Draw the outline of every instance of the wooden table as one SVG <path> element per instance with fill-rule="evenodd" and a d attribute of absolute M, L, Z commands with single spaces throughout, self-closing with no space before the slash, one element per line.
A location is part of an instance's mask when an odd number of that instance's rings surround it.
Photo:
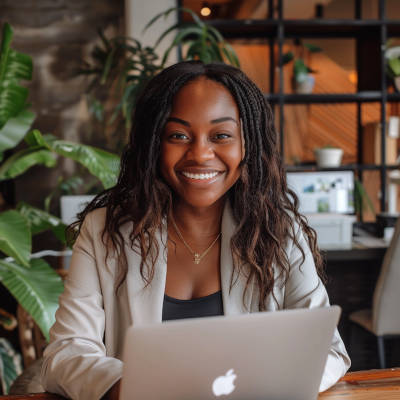
<path fill-rule="evenodd" d="M 359 371 L 346 374 L 336 385 L 327 391 L 319 395 L 318 400 L 400 400 L 400 368 L 396 368 L 394 369 Z"/>
<path fill-rule="evenodd" d="M 377 370 L 359 371 L 346 374 L 336 385 L 327 391 L 319 395 L 318 400 L 400 400 L 400 368 L 395 369 Z M 65 400 L 62 397 L 46 393 L 39 394 L 0 396 L 0 399 L 21 400 Z"/>

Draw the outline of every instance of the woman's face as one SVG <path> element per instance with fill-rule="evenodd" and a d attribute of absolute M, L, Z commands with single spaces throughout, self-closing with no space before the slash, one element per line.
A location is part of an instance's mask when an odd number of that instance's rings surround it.
<path fill-rule="evenodd" d="M 240 176 L 240 163 L 242 159 L 242 150 L 240 120 L 238 108 L 230 92 L 222 85 L 214 81 L 201 77 L 185 85 L 176 95 L 173 101 L 172 110 L 165 126 L 162 137 L 161 146 L 160 169 L 162 176 L 174 191 L 180 201 L 197 208 L 209 207 L 219 201 L 223 201 L 223 197 Z"/>

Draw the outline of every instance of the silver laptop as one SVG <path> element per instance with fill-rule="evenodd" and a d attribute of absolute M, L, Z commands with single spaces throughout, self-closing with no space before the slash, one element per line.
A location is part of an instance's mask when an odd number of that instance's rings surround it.
<path fill-rule="evenodd" d="M 132 327 L 127 331 L 123 356 L 124 366 L 120 400 L 206 400 L 210 399 L 233 400 L 310 400 L 317 399 L 319 387 L 334 331 L 340 315 L 340 309 L 337 305 L 324 308 L 289 310 L 239 315 L 180 320 L 138 327 Z"/>

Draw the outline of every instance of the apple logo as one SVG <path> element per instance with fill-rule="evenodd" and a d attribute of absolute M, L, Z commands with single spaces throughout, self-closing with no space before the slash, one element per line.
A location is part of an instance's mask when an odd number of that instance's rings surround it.
<path fill-rule="evenodd" d="M 214 381 L 212 387 L 213 392 L 215 396 L 227 395 L 231 393 L 232 393 L 235 388 L 234 381 L 238 375 L 234 374 L 234 369 L 231 369 L 227 371 L 225 375 L 217 377 Z"/>

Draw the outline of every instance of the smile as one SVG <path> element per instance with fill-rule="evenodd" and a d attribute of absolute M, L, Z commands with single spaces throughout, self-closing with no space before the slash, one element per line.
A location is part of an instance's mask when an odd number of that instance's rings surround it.
<path fill-rule="evenodd" d="M 186 177 L 191 179 L 204 180 L 210 179 L 216 177 L 218 174 L 218 172 L 202 173 L 197 174 L 183 171 L 180 173 Z"/>

